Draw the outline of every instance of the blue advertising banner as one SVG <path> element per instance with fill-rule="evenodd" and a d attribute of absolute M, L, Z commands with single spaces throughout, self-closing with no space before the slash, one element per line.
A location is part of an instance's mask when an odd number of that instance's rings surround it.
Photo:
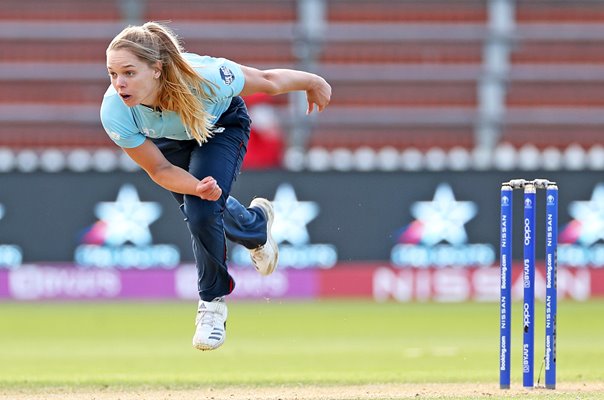
<path fill-rule="evenodd" d="M 235 184 L 233 194 L 245 205 L 255 196 L 263 196 L 274 202 L 276 217 L 273 233 L 281 249 L 281 267 L 296 269 L 314 268 L 329 269 L 341 262 L 377 261 L 387 262 L 396 268 L 458 268 L 491 266 L 498 263 L 500 184 L 513 178 L 546 178 L 559 183 L 559 264 L 573 268 L 604 267 L 604 181 L 601 173 L 588 171 L 574 172 L 525 172 L 324 172 L 320 173 L 275 171 L 255 172 L 243 172 Z M 171 195 L 154 184 L 143 172 L 85 173 L 0 173 L 0 268 L 15 268 L 24 263 L 65 262 L 88 268 L 147 269 L 155 268 L 170 269 L 193 261 L 189 235 L 181 213 Z M 545 217 L 545 193 L 537 192 L 536 249 L 538 260 L 544 257 Z M 232 263 L 244 266 L 249 263 L 248 252 L 232 243 L 229 248 Z M 514 249 L 521 251 L 522 232 L 513 232 Z M 517 208 L 513 215 L 522 216 L 522 208 Z M 522 207 L 522 201 L 517 199 L 514 207 Z M 514 252 L 513 259 L 521 259 L 521 254 Z"/>

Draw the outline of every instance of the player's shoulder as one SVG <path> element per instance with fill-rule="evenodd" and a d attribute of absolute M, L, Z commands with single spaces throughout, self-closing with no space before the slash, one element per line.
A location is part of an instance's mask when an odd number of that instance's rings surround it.
<path fill-rule="evenodd" d="M 103 97 L 102 104 L 103 107 L 114 107 L 118 105 L 119 103 L 123 104 L 117 92 L 111 84 L 106 91 Z"/>
<path fill-rule="evenodd" d="M 103 97 L 101 108 L 101 118 L 114 118 L 121 114 L 128 114 L 128 108 L 123 102 L 116 91 L 113 86 L 109 86 Z"/>
<path fill-rule="evenodd" d="M 244 76 L 241 67 L 235 62 L 231 60 L 223 58 L 219 58 L 208 56 L 202 56 L 191 53 L 183 53 L 183 56 L 197 72 L 202 77 L 215 84 L 219 88 L 223 88 L 226 92 L 218 95 L 218 97 L 226 96 L 231 97 L 241 92 L 244 82 Z"/>
<path fill-rule="evenodd" d="M 218 58 L 207 55 L 201 55 L 193 53 L 187 53 L 182 53 L 183 58 L 193 67 L 210 67 L 214 65 L 221 64 L 219 63 L 224 62 L 224 58 Z"/>
<path fill-rule="evenodd" d="M 183 58 L 199 73 L 203 75 L 217 75 L 221 74 L 226 70 L 231 69 L 238 64 L 231 60 L 224 58 L 208 56 L 209 55 L 200 55 L 192 53 L 183 53 Z"/>

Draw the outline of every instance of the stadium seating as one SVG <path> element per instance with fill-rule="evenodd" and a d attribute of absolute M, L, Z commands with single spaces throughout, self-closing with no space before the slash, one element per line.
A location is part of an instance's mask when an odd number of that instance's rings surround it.
<path fill-rule="evenodd" d="M 313 47 L 300 46 L 298 21 L 299 5 L 296 0 L 235 0 L 219 2 L 208 0 L 169 2 L 156 0 L 136 1 L 57 0 L 48 8 L 42 0 L 4 0 L 0 12 L 0 85 L 0 147 L 33 148 L 113 147 L 99 123 L 98 108 L 107 85 L 104 52 L 109 40 L 128 22 L 151 20 L 170 21 L 190 51 L 229 58 L 258 68 L 299 67 L 306 51 L 314 51 L 317 59 L 309 68 L 325 76 L 335 89 L 329 111 L 311 119 L 313 126 L 306 146 L 328 149 L 390 146 L 400 150 L 411 147 L 423 150 L 434 148 L 474 148 L 478 105 L 478 85 L 483 73 L 483 56 L 488 20 L 487 0 L 430 0 L 372 1 L 326 0 L 326 27 Z M 604 43 L 604 4 L 586 0 L 571 1 L 517 0 L 516 5 L 516 27 L 512 41 L 510 73 L 506 81 L 506 110 L 500 141 L 519 147 L 528 142 L 540 148 L 553 146 L 563 148 L 575 142 L 586 147 L 597 142 L 604 123 L 601 112 L 604 102 L 604 55 L 599 51 Z M 277 102 L 286 129 L 297 123 L 288 96 L 280 96 Z"/>
<path fill-rule="evenodd" d="M 104 51 L 107 45 L 107 39 L 119 31 L 123 16 L 117 2 L 85 0 L 57 0 L 50 6 L 40 1 L 28 0 L 5 0 L 0 8 L 0 50 L 2 57 L 0 64 L 0 83 L 3 89 L 0 93 L 0 147 L 27 148 L 61 148 L 110 146 L 110 142 L 102 130 L 98 115 L 100 102 L 108 83 L 104 62 Z"/>
<path fill-rule="evenodd" d="M 587 148 L 600 141 L 604 120 L 601 116 L 604 103 L 604 56 L 601 51 L 604 41 L 604 31 L 601 26 L 604 21 L 604 3 L 589 1 L 535 1 L 523 0 L 518 2 L 516 13 L 517 25 L 515 41 L 511 55 L 512 66 L 508 86 L 507 104 L 508 110 L 502 140 L 518 147 L 528 142 L 541 149 L 548 147 L 563 148 L 574 144 Z"/>

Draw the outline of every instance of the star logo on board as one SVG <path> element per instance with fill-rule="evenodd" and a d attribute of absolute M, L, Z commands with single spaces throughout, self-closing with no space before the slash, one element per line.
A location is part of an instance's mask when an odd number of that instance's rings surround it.
<path fill-rule="evenodd" d="M 95 215 L 100 219 L 86 230 L 81 237 L 81 244 L 75 248 L 74 260 L 78 266 L 83 267 L 135 269 L 160 268 L 172 269 L 178 267 L 180 260 L 180 252 L 177 246 L 170 244 L 153 244 L 149 226 L 159 218 L 162 213 L 161 204 L 154 202 L 141 201 L 135 187 L 130 184 L 125 184 L 119 190 L 115 201 L 97 203 L 94 209 Z"/>
<path fill-rule="evenodd" d="M 566 227 L 560 232 L 560 242 L 565 243 L 580 243 L 585 246 L 589 246 L 600 240 L 604 240 L 604 184 L 599 183 L 594 189 L 590 200 L 586 201 L 574 201 L 569 204 L 569 213 L 574 219 L 570 221 Z"/>
<path fill-rule="evenodd" d="M 275 217 L 275 221 L 272 230 L 273 237 L 278 243 L 287 242 L 293 245 L 302 245 L 310 242 L 310 238 L 306 226 L 311 221 L 319 214 L 319 208 L 317 203 L 309 201 L 299 201 L 293 187 L 289 184 L 282 184 L 277 188 L 273 202 Z"/>
<path fill-rule="evenodd" d="M 129 242 L 137 246 L 145 246 L 153 242 L 149 226 L 161 216 L 161 208 L 158 203 L 141 201 L 134 186 L 128 184 L 121 187 L 115 202 L 99 202 L 95 208 L 95 214 L 99 219 L 84 236 L 83 243 L 104 244 L 110 246 L 119 246 Z"/>
<path fill-rule="evenodd" d="M 274 239 L 279 245 L 279 269 L 294 268 L 298 269 L 311 268 L 330 268 L 336 265 L 338 258 L 336 247 L 332 244 L 320 243 L 313 244 L 306 226 L 319 215 L 320 208 L 318 202 L 308 201 L 299 201 L 293 186 L 288 183 L 284 183 L 277 187 L 272 203 L 274 212 L 274 220 L 271 233 Z M 230 259 L 233 264 L 240 267 L 246 267 L 251 265 L 249 250 L 238 244 L 233 246 Z"/>
<path fill-rule="evenodd" d="M 450 186 L 446 184 L 440 184 L 437 188 L 431 201 L 419 201 L 414 203 L 411 208 L 411 214 L 417 219 L 403 229 L 399 237 L 399 243 L 421 243 L 430 246 L 435 245 L 444 240 L 452 245 L 460 245 L 468 241 L 464 225 L 476 215 L 477 208 L 474 202 L 466 201 L 457 201 Z"/>

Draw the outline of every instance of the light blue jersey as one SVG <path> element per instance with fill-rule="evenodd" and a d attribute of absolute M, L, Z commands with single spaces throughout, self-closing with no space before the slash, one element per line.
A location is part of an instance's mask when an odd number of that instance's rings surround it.
<path fill-rule="evenodd" d="M 180 118 L 175 112 L 166 110 L 159 112 L 142 105 L 130 107 L 124 104 L 121 98 L 111 85 L 104 95 L 100 113 L 102 125 L 109 136 L 118 146 L 125 148 L 133 148 L 141 145 L 148 138 L 167 138 L 177 140 L 190 140 L 194 138 L 187 132 Z M 240 94 L 244 85 L 244 78 L 243 73 L 239 65 L 227 59 L 202 56 L 190 53 L 183 53 L 184 58 L 203 78 L 214 84 L 215 97 L 203 102 L 206 110 L 212 117 L 212 124 L 228 109 L 232 98 Z"/>

